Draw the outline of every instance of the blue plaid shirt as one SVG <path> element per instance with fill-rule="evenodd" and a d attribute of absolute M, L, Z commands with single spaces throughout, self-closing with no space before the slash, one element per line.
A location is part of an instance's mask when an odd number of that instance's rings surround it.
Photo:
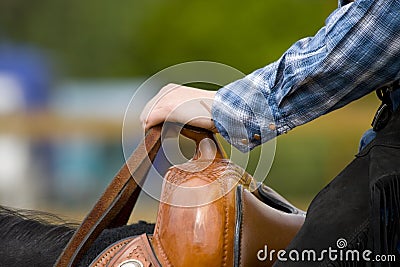
<path fill-rule="evenodd" d="M 349 4 L 345 1 L 340 1 L 339 6 L 326 20 L 326 25 L 312 37 L 302 39 L 295 43 L 275 62 L 250 74 L 243 78 L 225 86 L 217 92 L 212 110 L 215 125 L 224 138 L 241 151 L 247 151 L 262 143 L 331 111 L 335 110 L 369 93 L 380 86 L 400 78 L 400 0 L 358 0 Z"/>

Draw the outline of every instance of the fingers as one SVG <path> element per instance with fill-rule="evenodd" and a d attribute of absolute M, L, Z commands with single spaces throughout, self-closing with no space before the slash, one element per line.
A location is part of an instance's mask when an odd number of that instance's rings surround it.
<path fill-rule="evenodd" d="M 152 127 L 165 121 L 168 113 L 165 108 L 155 108 L 157 109 L 153 109 L 147 118 L 145 118 L 142 122 L 143 128 L 146 130 L 150 129 Z"/>
<path fill-rule="evenodd" d="M 157 95 L 147 103 L 140 117 L 141 122 L 144 129 L 147 130 L 152 127 L 167 120 L 184 124 L 188 124 L 199 127 L 209 129 L 215 131 L 215 126 L 211 117 L 211 108 L 215 93 L 215 92 L 173 84 L 169 84 L 161 89 Z"/>
<path fill-rule="evenodd" d="M 152 127 L 166 120 L 167 114 L 171 111 L 167 108 L 170 106 L 167 102 L 171 102 L 165 96 L 173 90 L 179 88 L 179 85 L 173 84 L 168 84 L 160 89 L 156 96 L 153 97 L 146 105 L 140 116 L 140 120 L 144 129 L 147 130 Z"/>

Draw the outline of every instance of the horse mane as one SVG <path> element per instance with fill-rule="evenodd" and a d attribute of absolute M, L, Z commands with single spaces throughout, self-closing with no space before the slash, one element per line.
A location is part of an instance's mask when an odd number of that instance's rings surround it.
<path fill-rule="evenodd" d="M 74 223 L 68 222 L 53 214 L 45 212 L 33 210 L 16 209 L 0 206 L 0 265 L 8 267 L 21 266 L 50 267 L 54 265 L 57 259 L 79 225 L 79 223 Z M 112 229 L 105 229 L 95 241 L 81 261 L 78 265 L 86 267 L 107 247 L 117 241 L 126 237 L 139 235 L 143 233 L 151 234 L 154 230 L 154 224 L 141 221 L 134 224 L 126 225 Z"/>
<path fill-rule="evenodd" d="M 49 213 L 38 211 L 18 209 L 19 210 L 0 206 L 0 258 L 3 266 L 53 266 L 58 257 L 67 243 L 74 233 L 78 224 L 67 222 L 55 215 Z"/>

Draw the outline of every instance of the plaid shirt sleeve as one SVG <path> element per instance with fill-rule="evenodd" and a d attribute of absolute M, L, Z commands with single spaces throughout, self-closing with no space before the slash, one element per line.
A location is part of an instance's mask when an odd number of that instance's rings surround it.
<path fill-rule="evenodd" d="M 343 106 L 367 94 L 376 88 L 399 78 L 400 74 L 400 0 L 359 0 L 349 4 L 342 1 L 337 9 L 327 18 L 325 26 L 312 37 L 302 39 L 295 43 L 275 62 L 250 74 L 243 78 L 225 86 L 217 92 L 212 109 L 212 114 L 216 127 L 225 139 L 240 150 L 245 152 L 271 139 L 296 127 Z"/>

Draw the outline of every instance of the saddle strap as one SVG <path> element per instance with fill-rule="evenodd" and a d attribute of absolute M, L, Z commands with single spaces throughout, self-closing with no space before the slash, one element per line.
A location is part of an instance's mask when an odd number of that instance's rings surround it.
<path fill-rule="evenodd" d="M 139 185 L 143 184 L 149 169 L 156 156 L 161 144 L 161 126 L 160 125 L 150 129 L 143 140 L 117 174 L 75 233 L 59 257 L 55 265 L 57 267 L 76 266 L 87 251 L 104 229 L 118 227 L 126 224 L 139 195 L 141 188 Z"/>

